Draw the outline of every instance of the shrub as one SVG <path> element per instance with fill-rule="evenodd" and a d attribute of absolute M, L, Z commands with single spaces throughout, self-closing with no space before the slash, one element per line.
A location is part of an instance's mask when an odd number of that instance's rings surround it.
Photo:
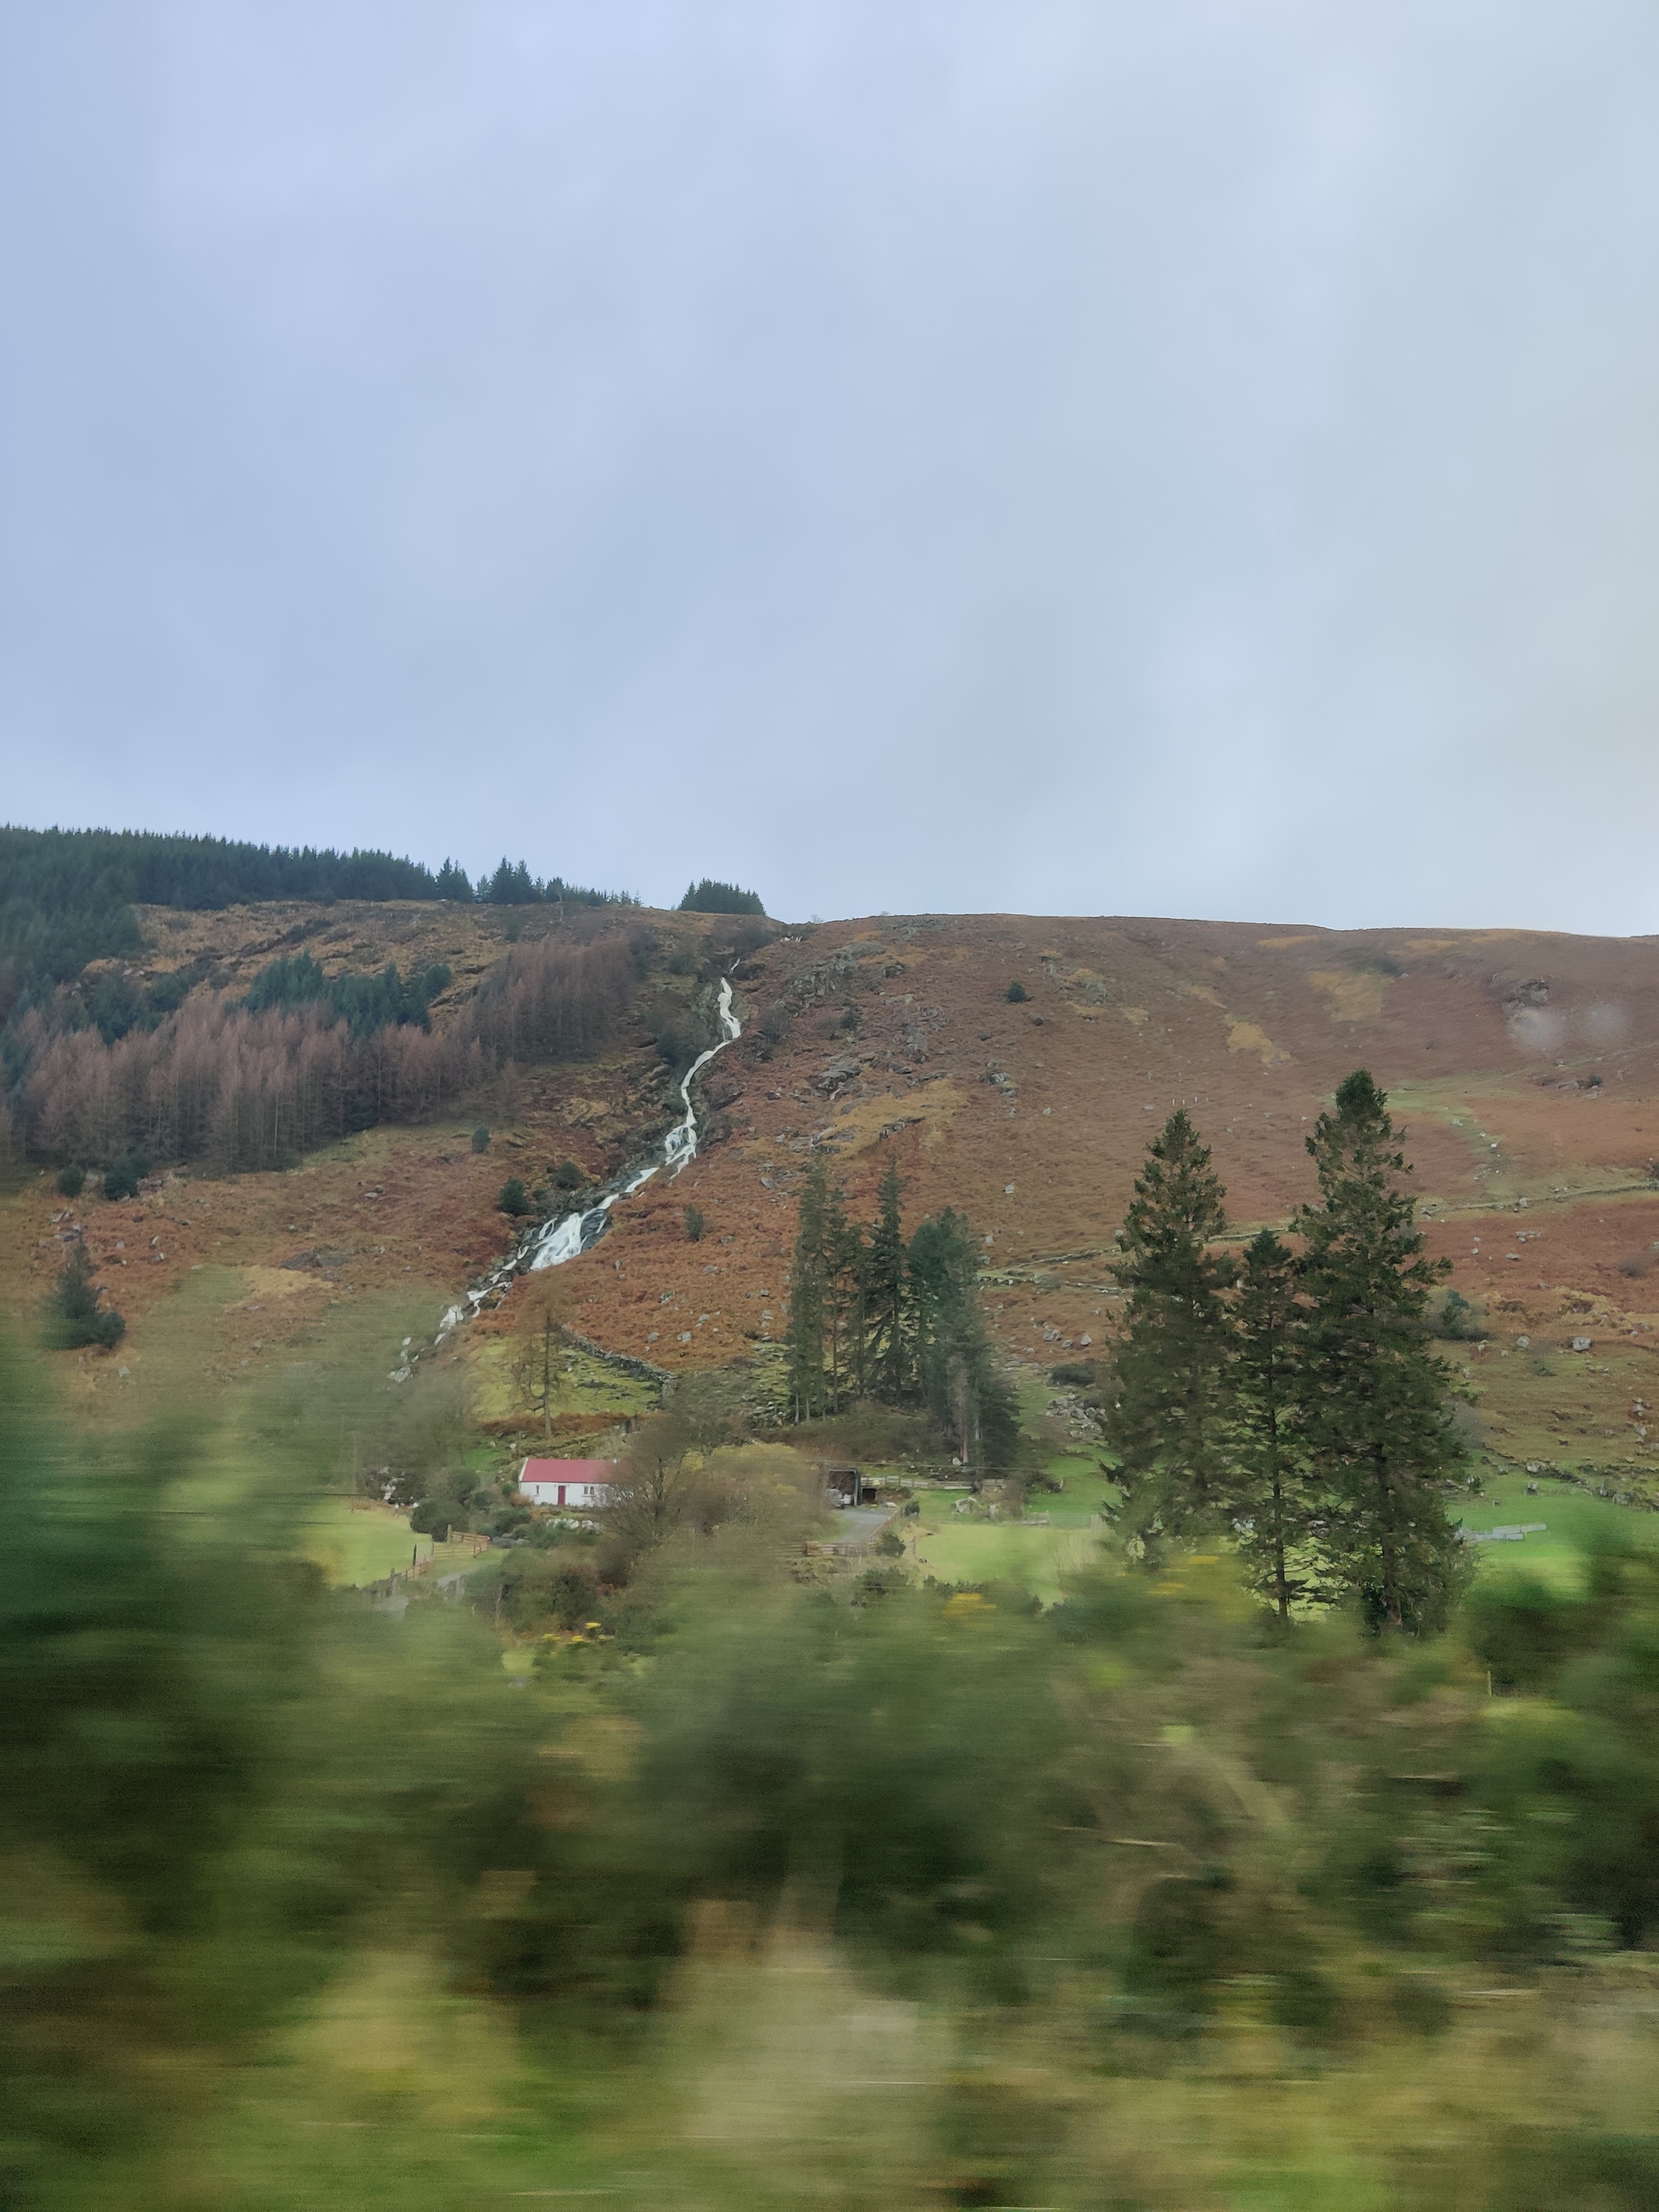
<path fill-rule="evenodd" d="M 497 1209 L 511 1218 L 521 1218 L 531 1212 L 531 1205 L 522 1181 L 516 1176 L 508 1178 L 502 1186 L 497 1200 Z"/>
<path fill-rule="evenodd" d="M 1019 980 L 1014 980 L 1009 986 L 1005 994 L 1006 1000 L 1011 1003 L 1024 1003 L 1029 1000 L 1030 994 L 1025 986 Z"/>
<path fill-rule="evenodd" d="M 85 1170 L 80 1164 L 70 1164 L 60 1170 L 56 1180 L 58 1191 L 65 1197 L 73 1200 L 80 1195 L 85 1182 Z"/>
<path fill-rule="evenodd" d="M 93 1279 L 91 1261 L 83 1246 L 76 1246 L 63 1269 L 48 1308 L 47 1341 L 57 1348 L 73 1349 L 91 1346 L 109 1348 L 125 1334 L 125 1320 L 116 1310 L 99 1306 L 100 1287 Z"/>
<path fill-rule="evenodd" d="M 700 1210 L 694 1206 L 688 1206 L 684 1210 L 684 1234 L 687 1241 L 695 1243 L 701 1240 L 704 1232 L 704 1218 Z"/>
<path fill-rule="evenodd" d="M 103 1192 L 106 1200 L 115 1200 L 137 1198 L 139 1192 L 140 1176 L 136 1161 L 130 1156 L 111 1164 L 106 1170 L 103 1178 Z"/>
<path fill-rule="evenodd" d="M 582 1187 L 586 1179 L 581 1168 L 572 1158 L 565 1158 L 553 1172 L 554 1187 L 562 1191 L 573 1191 Z"/>
<path fill-rule="evenodd" d="M 1444 1340 L 1462 1340 L 1481 1334 L 1481 1316 L 1477 1309 L 1455 1289 L 1448 1291 L 1443 1300 L 1437 1333 Z"/>
<path fill-rule="evenodd" d="M 410 1524 L 412 1533 L 433 1536 L 434 1541 L 446 1541 L 456 1528 L 468 1528 L 471 1519 L 471 1504 L 480 1487 L 478 1477 L 468 1470 L 461 1470 L 444 1476 L 433 1485 L 430 1494 L 418 1502 L 410 1513 Z"/>
<path fill-rule="evenodd" d="M 769 924 L 762 921 L 749 920 L 741 923 L 731 933 L 728 942 L 730 952 L 740 958 L 746 958 L 771 941 L 774 933 Z"/>
<path fill-rule="evenodd" d="M 1096 1370 L 1091 1362 L 1066 1362 L 1050 1369 L 1049 1378 L 1053 1384 L 1084 1389 L 1091 1388 L 1097 1380 Z"/>
<path fill-rule="evenodd" d="M 487 1126 L 480 1125 L 472 1131 L 471 1144 L 474 1154 L 481 1154 L 486 1152 L 489 1146 L 491 1133 Z"/>

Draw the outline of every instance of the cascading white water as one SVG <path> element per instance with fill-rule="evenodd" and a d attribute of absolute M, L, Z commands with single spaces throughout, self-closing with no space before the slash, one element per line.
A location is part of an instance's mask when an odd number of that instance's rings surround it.
<path fill-rule="evenodd" d="M 741 1025 L 733 1010 L 732 981 L 721 979 L 717 1011 L 723 1034 L 719 1043 L 699 1054 L 678 1085 L 684 1110 L 683 1119 L 666 1133 L 660 1158 L 619 1179 L 603 1194 L 596 1204 L 547 1223 L 467 1291 L 464 1297 L 447 1310 L 434 1339 L 434 1349 L 501 1294 L 518 1274 L 559 1267 L 590 1249 L 608 1229 L 611 1209 L 621 1200 L 635 1194 L 661 1171 L 676 1177 L 697 1156 L 697 1123 L 690 1086 L 702 1071 L 741 1035 Z M 392 1380 L 406 1380 L 417 1355 L 407 1342 Z"/>

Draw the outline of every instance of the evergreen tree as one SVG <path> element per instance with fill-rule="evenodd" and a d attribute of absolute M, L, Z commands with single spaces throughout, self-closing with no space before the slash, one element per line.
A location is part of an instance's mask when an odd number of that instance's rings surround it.
<path fill-rule="evenodd" d="M 1441 1491 L 1463 1457 L 1446 1405 L 1451 1372 L 1427 1345 L 1424 1319 L 1428 1297 L 1450 1265 L 1427 1260 L 1414 1221 L 1414 1201 L 1395 1184 L 1407 1168 L 1382 1091 L 1362 1069 L 1340 1085 L 1333 1112 L 1321 1115 L 1307 1147 L 1316 1164 L 1322 1202 L 1300 1217 L 1307 1241 L 1305 1278 L 1310 1304 L 1304 1398 L 1309 1443 L 1332 1495 L 1328 1540 L 1342 1581 L 1376 1625 L 1419 1631 L 1441 1625 L 1464 1568 Z"/>
<path fill-rule="evenodd" d="M 1291 1598 L 1299 1594 L 1287 1565 L 1288 1551 L 1310 1533 L 1314 1503 L 1304 1439 L 1302 1393 L 1307 1312 L 1299 1297 L 1299 1261 L 1271 1231 L 1262 1231 L 1246 1249 L 1233 1310 L 1234 1341 L 1232 1385 L 1233 1510 L 1240 1524 L 1240 1547 L 1260 1589 L 1271 1598 L 1282 1621 L 1287 1621 Z"/>
<path fill-rule="evenodd" d="M 971 1468 L 1006 1465 L 1018 1427 L 1012 1393 L 997 1374 L 976 1297 L 977 1256 L 969 1222 L 951 1209 L 922 1221 L 910 1243 L 908 1265 L 917 1382 L 921 1396 L 952 1439 L 959 1459 Z"/>
<path fill-rule="evenodd" d="M 515 906 L 537 902 L 541 898 L 541 887 L 531 877 L 526 863 L 509 864 L 504 855 L 482 896 L 489 903 Z"/>
<path fill-rule="evenodd" d="M 1152 1145 L 1117 1243 L 1122 1255 L 1112 1270 L 1129 1297 L 1106 1408 L 1105 1431 L 1133 1496 L 1134 1522 L 1142 1538 L 1212 1532 L 1224 1525 L 1229 1485 L 1226 1447 L 1228 1321 L 1223 1297 L 1234 1273 L 1230 1261 L 1207 1249 L 1225 1227 L 1223 1188 L 1185 1109 L 1177 1109 Z"/>
<path fill-rule="evenodd" d="M 875 1395 L 896 1402 L 906 1394 L 911 1380 L 906 1304 L 906 1256 L 900 1208 L 903 1188 L 896 1158 L 890 1150 L 878 1190 L 878 1214 L 871 1233 L 866 1260 L 866 1318 L 868 1333 L 870 1386 Z"/>
<path fill-rule="evenodd" d="M 795 1421 L 811 1419 L 826 1409 L 829 1395 L 826 1367 L 829 1292 L 826 1223 L 830 1198 L 826 1164 L 822 1155 L 814 1155 L 808 1167 L 799 1202 L 797 1239 L 791 1276 L 788 1351 L 791 1399 Z"/>
<path fill-rule="evenodd" d="M 679 905 L 679 911 L 761 915 L 765 912 L 759 895 L 727 883 L 706 878 L 690 885 Z"/>
<path fill-rule="evenodd" d="M 465 871 L 447 857 L 437 876 L 435 885 L 436 896 L 441 900 L 471 902 L 473 897 L 472 887 Z"/>
<path fill-rule="evenodd" d="M 844 1396 L 861 1397 L 866 1389 L 866 1309 L 867 1255 L 863 1226 L 847 1218 L 843 1193 L 832 1188 L 826 1199 L 824 1241 L 830 1331 L 830 1365 L 832 1407 L 841 1411 Z"/>
<path fill-rule="evenodd" d="M 89 1346 L 112 1347 L 125 1333 L 125 1319 L 117 1310 L 100 1305 L 100 1287 L 94 1279 L 92 1263 L 83 1243 L 75 1245 L 60 1274 L 47 1311 L 46 1341 L 54 1347 L 70 1349 Z"/>

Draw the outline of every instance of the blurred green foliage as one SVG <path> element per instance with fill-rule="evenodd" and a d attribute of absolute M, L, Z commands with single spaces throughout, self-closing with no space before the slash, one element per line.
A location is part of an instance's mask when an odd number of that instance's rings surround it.
<path fill-rule="evenodd" d="M 1173 1552 L 1156 1573 L 1094 1570 L 1054 1607 L 803 1557 L 784 1454 L 708 1443 L 687 1510 L 621 1556 L 605 1534 L 488 1554 L 460 1600 L 411 1582 L 404 1607 L 325 1589 L 299 1549 L 340 1447 L 340 1407 L 302 1389 L 255 1404 L 236 1434 L 173 1422 L 130 1439 L 89 1440 L 53 1413 L 21 1359 L 0 1358 L 0 1721 L 5 1755 L 0 2202 L 27 2207 L 465 2207 L 526 2192 L 596 2191 L 624 2206 L 1039 2204 L 1067 2207 L 1632 2208 L 1653 2202 L 1659 2057 L 1659 1567 L 1607 1549 L 1568 1593 L 1515 1577 L 1480 1580 L 1444 1635 L 1377 1639 L 1342 1615 L 1283 1626 L 1249 1592 L 1226 1553 Z"/>

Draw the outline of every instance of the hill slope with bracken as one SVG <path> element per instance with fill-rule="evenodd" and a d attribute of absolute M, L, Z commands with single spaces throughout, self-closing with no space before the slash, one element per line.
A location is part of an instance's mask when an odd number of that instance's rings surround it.
<path fill-rule="evenodd" d="M 869 1203 L 884 1144 L 897 1152 L 916 1213 L 954 1204 L 983 1236 L 988 1291 L 1010 1346 L 1030 1353 L 1107 1317 L 1073 1275 L 1096 1284 L 1150 1135 L 1176 1103 L 1186 1105 L 1213 1147 L 1237 1224 L 1283 1221 L 1312 1191 L 1304 1138 L 1344 1073 L 1365 1064 L 1393 1095 L 1436 1244 L 1456 1256 L 1465 1291 L 1553 1312 L 1536 1279 L 1547 1271 L 1568 1291 L 1638 1293 L 1640 1278 L 1618 1274 L 1659 1236 L 1659 947 L 1643 940 L 1598 940 L 1522 933 L 1340 933 L 1222 924 L 993 917 L 882 918 L 780 939 L 757 957 L 744 982 L 750 1031 L 722 1063 L 716 1093 L 733 1129 L 689 1177 L 711 1227 L 735 1239 L 726 1268 L 739 1297 L 754 1294 L 738 1255 L 780 1243 L 805 1152 L 822 1145 L 836 1155 L 854 1206 Z M 596 1318 L 627 1335 L 634 1316 L 612 1286 L 595 1291 Z M 612 1271 L 629 1253 L 630 1224 L 622 1220 L 605 1256 Z M 1525 1202 L 1524 1246 L 1492 1229 Z M 1037 1273 L 1053 1280 L 1036 1308 L 1018 1291 Z"/>
<path fill-rule="evenodd" d="M 1392 1095 L 1434 1248 L 1454 1257 L 1456 1285 L 1486 1313 L 1492 1352 L 1471 1355 L 1471 1382 L 1499 1448 L 1640 1455 L 1644 1379 L 1659 1299 L 1649 1267 L 1659 1235 L 1659 945 L 1519 932 L 1367 932 L 1138 920 L 889 915 L 781 933 L 736 970 L 744 1036 L 710 1071 L 705 1151 L 684 1176 L 617 1207 L 612 1232 L 567 1273 L 580 1327 L 605 1347 L 672 1368 L 742 1359 L 783 1332 L 795 1197 L 809 1152 L 830 1152 L 854 1212 L 867 1212 L 890 1146 L 907 1181 L 907 1215 L 958 1206 L 983 1240 L 986 1306 L 1007 1352 L 1045 1364 L 1110 1334 L 1112 1299 L 1103 1267 L 1149 1136 L 1180 1103 L 1212 1146 L 1237 1226 L 1285 1221 L 1313 1189 L 1303 1140 L 1343 1074 L 1364 1064 Z M 507 1240 L 493 1198 L 509 1167 L 532 1180 L 567 1153 L 595 1177 L 611 1170 L 669 1111 L 666 1073 L 647 1033 L 671 969 L 710 950 L 708 920 L 635 912 L 605 926 L 650 933 L 656 968 L 622 1030 L 586 1063 L 503 1070 L 491 1097 L 498 1137 L 485 1158 L 469 1152 L 459 1114 L 421 1128 L 374 1128 L 283 1174 L 191 1182 L 87 1217 L 87 1233 L 136 1312 L 198 1268 L 232 1266 L 240 1326 L 220 1323 L 226 1373 L 369 1290 L 401 1287 L 437 1311 Z M 346 948 L 365 967 L 403 943 L 455 969 L 454 999 L 499 951 L 507 921 L 410 907 L 373 916 L 376 943 Z M 34 1178 L 9 1206 L 12 1302 L 37 1294 L 55 1256 L 49 1181 Z M 262 956 L 293 920 L 252 908 L 184 925 L 147 915 L 152 936 L 197 957 L 204 929 L 239 976 L 238 928 Z M 1520 1336 L 1590 1346 L 1553 1376 L 1513 1352 Z M 683 1235 L 687 1204 L 705 1217 L 701 1242 Z M 131 1282 L 135 1249 L 144 1252 L 145 1291 Z"/>

